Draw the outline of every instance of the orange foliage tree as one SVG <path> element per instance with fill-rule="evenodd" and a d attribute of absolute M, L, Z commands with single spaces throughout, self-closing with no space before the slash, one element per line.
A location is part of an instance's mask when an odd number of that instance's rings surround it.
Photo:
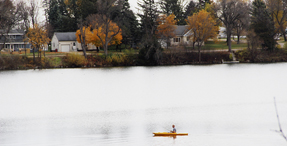
<path fill-rule="evenodd" d="M 175 16 L 176 15 L 172 14 L 168 16 L 164 15 L 161 15 L 158 19 L 157 34 L 158 38 L 164 40 L 167 46 L 167 49 L 169 45 L 170 47 L 170 39 L 174 37 L 175 37 L 174 30 L 175 32 L 176 26 L 175 27 L 176 23 Z"/>
<path fill-rule="evenodd" d="M 187 20 L 186 20 L 192 33 L 193 41 L 195 41 L 196 42 L 198 46 L 199 62 L 201 62 L 201 52 L 200 54 L 201 47 L 205 41 L 210 38 L 216 39 L 219 28 L 220 27 L 216 26 L 216 22 L 208 12 L 204 10 L 202 10 L 197 13 L 193 14 L 193 16 L 189 16 Z"/>
<path fill-rule="evenodd" d="M 50 40 L 47 35 L 47 31 L 43 28 L 45 27 L 40 27 L 40 26 L 36 24 L 35 23 L 34 28 L 29 28 L 29 29 L 26 35 L 27 37 L 28 42 L 32 45 L 33 51 L 33 60 L 35 64 L 35 49 L 39 49 L 44 47 L 45 45 L 49 43 Z"/>
<path fill-rule="evenodd" d="M 85 34 L 85 45 L 90 44 L 92 44 L 96 46 L 100 46 L 102 47 L 107 44 L 108 46 L 112 45 L 116 45 L 121 44 L 122 36 L 121 32 L 115 34 L 116 30 L 120 29 L 119 28 L 115 23 L 110 23 L 109 28 L 108 26 L 109 32 L 107 37 L 106 34 L 104 30 L 103 31 L 104 26 L 101 26 L 97 28 L 93 28 L 92 26 L 87 27 L 83 27 L 83 30 Z M 84 39 L 83 36 L 80 39 L 81 34 L 80 30 L 77 30 L 76 35 L 78 43 L 79 42 Z M 104 48 L 106 55 L 107 53 L 107 47 L 106 49 Z M 107 43 L 105 42 L 108 41 Z"/>
<path fill-rule="evenodd" d="M 89 25 L 89 27 L 83 27 L 83 29 L 85 36 L 80 38 L 81 31 L 79 30 L 77 30 L 76 34 L 77 40 L 79 43 L 82 38 L 82 40 L 84 39 L 86 44 L 84 45 L 90 44 L 90 43 L 96 46 L 102 46 L 104 49 L 105 54 L 107 55 L 108 51 L 108 46 L 111 45 L 117 45 L 121 44 L 122 36 L 121 30 L 118 25 L 111 20 L 106 17 L 102 15 L 90 15 L 87 19 L 87 21 Z"/>

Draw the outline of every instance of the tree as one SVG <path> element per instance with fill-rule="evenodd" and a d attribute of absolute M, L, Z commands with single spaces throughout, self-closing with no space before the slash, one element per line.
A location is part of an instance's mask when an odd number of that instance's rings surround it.
<path fill-rule="evenodd" d="M 159 12 L 157 9 L 157 2 L 156 4 L 154 0 L 143 0 L 142 2 L 138 4 L 141 9 L 141 13 L 138 13 L 138 15 L 141 19 L 141 29 L 141 48 L 139 54 L 139 59 L 143 61 L 139 64 L 146 65 L 155 65 L 159 63 L 162 55 L 161 50 L 161 48 L 156 35 L 157 27 L 157 22 L 159 14 Z"/>
<path fill-rule="evenodd" d="M 0 2 L 0 38 L 4 39 L 3 40 L 3 44 L 1 45 L 0 46 L 0 51 L 4 48 L 6 41 L 10 38 L 7 38 L 8 34 L 16 25 L 23 20 L 22 16 L 23 16 L 22 10 L 24 10 L 22 7 L 24 6 L 23 2 L 21 2 L 16 5 L 13 4 L 11 0 L 3 0 L 1 1 Z"/>
<path fill-rule="evenodd" d="M 282 34 L 284 38 L 284 41 L 286 41 L 286 32 L 285 30 L 287 26 L 287 0 L 266 0 L 266 4 L 268 9 L 271 14 L 271 16 L 275 24 L 276 32 Z"/>
<path fill-rule="evenodd" d="M 128 0 L 122 0 L 120 7 L 121 7 L 118 12 L 117 10 L 115 14 L 116 19 L 114 20 L 121 29 L 122 31 L 122 36 L 123 38 L 122 43 L 125 44 L 125 48 L 128 45 L 132 47 L 134 47 L 134 44 L 138 42 L 139 38 L 139 32 L 138 28 L 139 24 L 137 19 L 134 13 L 130 8 L 130 6 Z"/>
<path fill-rule="evenodd" d="M 122 39 L 121 30 L 116 23 L 109 19 L 104 16 L 98 14 L 96 15 L 90 15 L 87 19 L 92 28 L 92 31 L 87 31 L 91 33 L 86 34 L 88 42 L 89 43 L 91 43 L 97 46 L 102 46 L 104 49 L 106 55 L 108 55 L 108 47 L 109 45 L 120 44 Z"/>
<path fill-rule="evenodd" d="M 237 37 L 237 44 L 241 43 L 240 42 L 240 38 L 244 32 L 246 32 L 248 30 L 250 23 L 250 17 L 251 16 L 247 15 L 246 16 L 240 19 L 241 20 L 236 20 L 234 26 L 235 26 L 233 30 L 234 33 Z"/>
<path fill-rule="evenodd" d="M 83 53 L 86 59 L 87 59 L 87 55 L 86 52 L 87 48 L 86 35 L 87 30 L 86 29 L 87 25 L 85 20 L 84 22 L 82 18 L 80 18 L 79 21 L 78 25 L 79 29 L 79 33 L 77 30 L 78 33 L 75 34 L 78 36 L 75 36 L 79 38 L 78 42 L 82 43 L 81 44 L 81 48 L 82 46 Z"/>
<path fill-rule="evenodd" d="M 210 4 L 214 1 L 210 0 L 198 0 L 198 5 L 196 6 L 200 9 L 198 10 L 202 9 L 206 9 L 205 8 L 207 4 Z"/>
<path fill-rule="evenodd" d="M 46 30 L 45 31 L 44 27 L 41 27 L 37 24 L 35 24 L 33 28 L 29 28 L 28 33 L 26 35 L 30 44 L 32 45 L 33 51 L 33 60 L 35 65 L 35 49 L 39 49 L 44 47 L 45 45 L 49 43 L 50 39 L 48 38 Z"/>
<path fill-rule="evenodd" d="M 193 14 L 193 13 L 197 12 L 196 2 L 195 4 L 194 1 L 191 0 L 187 5 L 184 12 L 184 18 L 186 19 L 189 17 L 187 16 L 192 16 Z"/>
<path fill-rule="evenodd" d="M 176 15 L 175 16 L 175 20 L 176 19 L 179 25 L 184 25 L 186 24 L 184 16 L 183 7 L 183 2 L 180 0 L 161 0 L 160 2 L 160 6 L 163 13 L 164 14 L 168 16 L 172 14 Z"/>
<path fill-rule="evenodd" d="M 167 49 L 170 45 L 170 39 L 174 37 L 175 37 L 175 36 L 174 32 L 176 28 L 175 24 L 176 25 L 175 15 L 173 14 L 172 14 L 168 16 L 164 15 L 161 15 L 158 20 L 157 33 L 158 38 L 164 40 L 164 41 L 167 45 Z"/>
<path fill-rule="evenodd" d="M 228 47 L 230 52 L 231 52 L 231 36 L 232 30 L 235 26 L 235 22 L 239 20 L 240 20 L 246 16 L 248 12 L 247 5 L 240 0 L 220 0 L 215 7 L 215 13 L 218 19 L 223 23 L 226 28 L 227 40 Z"/>
<path fill-rule="evenodd" d="M 106 39 L 104 38 L 109 38 L 107 39 L 111 41 L 108 42 L 108 46 L 110 45 L 114 45 L 121 44 L 122 37 L 121 32 L 114 35 L 119 29 L 120 28 L 116 25 L 117 24 L 112 22 L 112 23 L 109 24 L 109 30 L 108 37 L 106 37 L 106 34 L 104 29 L 103 29 L 104 27 L 93 28 L 89 27 L 84 27 L 83 30 L 84 31 L 86 36 L 85 39 L 85 45 L 90 44 L 90 43 L 96 46 L 102 46 L 106 45 Z M 82 40 L 85 38 L 81 37 L 83 38 L 78 37 L 82 35 L 79 34 L 81 33 L 79 29 L 76 33 L 78 43 L 79 41 L 80 43 L 82 38 Z"/>
<path fill-rule="evenodd" d="M 261 0 L 254 0 L 252 4 L 251 13 L 251 28 L 255 30 L 254 31 L 260 38 L 265 43 L 261 46 L 266 49 L 272 51 L 275 49 L 276 42 L 274 38 L 275 34 L 276 35 L 274 23 L 273 19 L 272 19 L 270 14 L 267 9 L 265 3 Z"/>
<path fill-rule="evenodd" d="M 260 47 L 261 43 L 260 37 L 255 33 L 253 29 L 250 29 L 247 33 L 247 43 L 248 47 L 247 48 L 250 54 L 249 53 L 250 59 L 251 62 L 255 62 L 255 60 L 258 54 L 258 48 Z"/>
<path fill-rule="evenodd" d="M 216 39 L 217 35 L 218 30 L 219 32 L 219 28 L 220 27 L 216 26 L 216 22 L 208 12 L 204 10 L 202 10 L 197 13 L 193 14 L 193 16 L 188 17 L 187 21 L 190 31 L 191 29 L 193 39 L 197 44 L 198 46 L 199 62 L 201 62 L 201 48 L 202 44 L 210 38 Z"/>

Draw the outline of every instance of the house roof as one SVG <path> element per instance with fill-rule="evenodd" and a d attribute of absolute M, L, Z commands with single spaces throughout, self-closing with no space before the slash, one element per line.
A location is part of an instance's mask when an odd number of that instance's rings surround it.
<path fill-rule="evenodd" d="M 188 29 L 188 25 L 176 25 L 175 34 L 177 36 L 184 36 L 189 30 Z"/>
<path fill-rule="evenodd" d="M 55 32 L 54 34 L 57 38 L 59 41 L 76 41 L 76 32 Z"/>
<path fill-rule="evenodd" d="M 15 29 L 11 30 L 8 32 L 9 34 L 14 33 L 19 33 L 24 34 L 25 33 L 24 30 L 18 29 Z M 6 33 L 6 30 L 0 29 L 0 32 L 3 33 L 3 32 Z"/>

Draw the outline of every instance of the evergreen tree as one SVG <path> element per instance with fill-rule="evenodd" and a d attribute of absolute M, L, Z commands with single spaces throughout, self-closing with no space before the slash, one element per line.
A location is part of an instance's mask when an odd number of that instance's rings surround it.
<path fill-rule="evenodd" d="M 212 2 L 212 0 L 198 0 L 198 6 L 197 6 L 199 10 L 204 9 L 205 9 L 206 4 L 211 4 Z"/>
<path fill-rule="evenodd" d="M 197 12 L 197 10 L 196 3 L 195 3 L 191 0 L 188 4 L 185 9 L 184 15 L 184 19 L 187 19 L 189 17 L 187 16 L 192 16 L 193 14 L 193 13 Z"/>
<path fill-rule="evenodd" d="M 177 17 L 174 18 L 176 19 L 178 24 L 180 25 L 184 25 L 186 24 L 184 16 L 183 7 L 181 5 L 181 1 L 179 0 L 161 0 L 160 3 L 160 5 L 162 12 L 168 16 L 172 14 L 173 14 Z"/>
<path fill-rule="evenodd" d="M 121 27 L 122 31 L 123 41 L 122 39 L 123 44 L 128 45 L 129 45 L 132 47 L 134 47 L 134 45 L 138 40 L 138 31 L 139 33 L 138 26 L 139 24 L 137 19 L 136 18 L 136 17 L 132 10 L 130 10 L 130 5 L 128 1 L 129 0 L 123 0 L 123 2 L 121 10 L 118 16 L 120 17 L 119 22 L 118 20 L 118 25 Z"/>
<path fill-rule="evenodd" d="M 141 39 L 142 37 L 141 44 L 142 44 L 141 49 L 139 53 L 139 60 L 140 58 L 139 64 L 144 65 L 155 65 L 159 63 L 161 58 L 161 49 L 156 36 L 157 25 L 158 13 L 157 6 L 154 0 L 142 0 L 142 3 L 138 3 L 138 4 L 141 9 L 142 13 L 137 14 L 141 19 Z"/>
<path fill-rule="evenodd" d="M 97 0 L 44 0 L 43 2 L 45 9 L 45 10 L 47 17 L 47 21 L 53 29 L 54 32 L 67 32 L 76 31 L 77 29 L 77 22 L 80 18 L 85 19 L 88 15 L 97 13 L 96 4 Z"/>
<path fill-rule="evenodd" d="M 274 23 L 269 12 L 268 11 L 265 4 L 262 0 L 254 0 L 252 4 L 251 17 L 251 26 L 254 30 L 255 33 L 262 39 L 264 43 L 262 46 L 262 47 L 267 49 L 268 50 L 273 51 L 275 48 L 276 42 L 274 38 L 275 34 L 275 28 Z"/>

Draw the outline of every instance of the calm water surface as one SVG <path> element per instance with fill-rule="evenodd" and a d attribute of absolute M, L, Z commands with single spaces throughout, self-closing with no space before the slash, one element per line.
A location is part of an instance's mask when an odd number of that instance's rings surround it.
<path fill-rule="evenodd" d="M 228 65 L 194 66 L 146 67 L 83 69 L 60 69 L 16 71 L 0 71 L 0 146 L 110 146 L 164 146 L 168 145 L 179 146 L 286 146 L 287 142 L 273 130 L 279 130 L 273 101 L 273 97 L 276 97 L 281 122 L 283 129 L 287 134 L 287 63 L 277 64 L 246 64 Z M 153 132 L 161 132 L 171 130 L 171 124 L 175 124 L 178 132 L 188 132 L 189 136 L 172 138 L 168 137 L 153 137 Z"/>

